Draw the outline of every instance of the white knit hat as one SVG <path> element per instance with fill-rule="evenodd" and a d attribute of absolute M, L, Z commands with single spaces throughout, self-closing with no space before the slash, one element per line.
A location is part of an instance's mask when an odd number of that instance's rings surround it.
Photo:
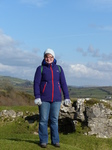
<path fill-rule="evenodd" d="M 45 49 L 44 56 L 47 54 L 51 54 L 55 59 L 55 54 L 53 50 L 49 48 L 46 50 Z"/>

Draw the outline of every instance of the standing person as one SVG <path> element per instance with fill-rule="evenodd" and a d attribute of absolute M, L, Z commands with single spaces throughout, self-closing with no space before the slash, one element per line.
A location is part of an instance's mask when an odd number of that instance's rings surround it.
<path fill-rule="evenodd" d="M 56 64 L 55 54 L 53 50 L 51 49 L 47 49 L 44 53 L 44 58 L 42 62 L 42 65 L 38 66 L 34 77 L 34 94 L 35 98 L 34 102 L 39 106 L 39 130 L 40 146 L 44 148 L 47 147 L 48 139 L 48 129 L 47 131 L 48 125 L 48 120 L 50 120 L 50 126 L 51 140 L 51 144 L 52 144 L 57 147 L 60 147 L 59 141 L 58 124 L 58 119 L 60 108 L 61 103 L 62 99 L 61 94 L 61 89 L 62 89 L 64 97 L 64 104 L 67 105 L 71 102 L 70 101 L 68 90 L 64 73 L 62 67 L 57 65 Z"/>

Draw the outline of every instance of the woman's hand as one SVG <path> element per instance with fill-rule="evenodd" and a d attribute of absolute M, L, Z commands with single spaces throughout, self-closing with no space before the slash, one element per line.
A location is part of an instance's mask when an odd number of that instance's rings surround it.
<path fill-rule="evenodd" d="M 64 105 L 67 106 L 69 106 L 71 104 L 71 100 L 69 99 L 65 99 L 64 101 Z"/>
<path fill-rule="evenodd" d="M 34 100 L 34 103 L 39 106 L 43 103 L 42 102 L 40 98 L 38 98 Z"/>

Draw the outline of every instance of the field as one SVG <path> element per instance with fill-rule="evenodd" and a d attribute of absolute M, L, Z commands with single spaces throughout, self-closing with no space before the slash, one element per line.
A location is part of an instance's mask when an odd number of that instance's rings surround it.
<path fill-rule="evenodd" d="M 108 96 L 111 96 L 112 98 L 112 87 L 69 87 L 69 91 L 71 99 L 72 98 L 94 98 L 103 99 Z"/>
<path fill-rule="evenodd" d="M 19 118 L 12 122 L 4 121 L 0 121 L 0 150 L 33 150 L 39 150 L 43 149 L 39 146 L 39 137 L 37 133 L 35 136 L 34 132 L 38 132 L 38 121 L 34 121 L 36 122 L 30 124 L 23 118 Z M 77 125 L 76 128 L 76 132 L 68 134 L 64 134 L 60 133 L 60 146 L 61 144 L 60 150 L 103 150 L 111 150 L 112 148 L 112 139 L 105 139 L 97 138 L 94 136 L 88 136 L 83 134 L 83 131 L 80 126 Z M 0 108 L 0 111 L 4 109 L 12 109 L 16 111 L 23 111 L 25 114 L 26 110 L 28 111 L 38 113 L 38 111 L 37 107 L 33 106 L 27 106 L 5 107 L 5 106 Z M 58 149 L 51 145 L 50 140 L 50 131 L 48 127 L 49 139 L 49 141 L 46 150 Z"/>

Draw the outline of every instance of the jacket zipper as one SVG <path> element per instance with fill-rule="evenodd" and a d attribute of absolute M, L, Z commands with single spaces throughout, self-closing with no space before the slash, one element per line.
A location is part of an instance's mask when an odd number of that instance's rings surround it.
<path fill-rule="evenodd" d="M 53 71 L 51 64 L 50 66 L 52 77 L 52 97 L 51 102 L 53 102 L 54 94 L 54 84 Z"/>
<path fill-rule="evenodd" d="M 47 83 L 47 81 L 44 85 L 42 92 L 43 93 L 44 93 Z"/>

